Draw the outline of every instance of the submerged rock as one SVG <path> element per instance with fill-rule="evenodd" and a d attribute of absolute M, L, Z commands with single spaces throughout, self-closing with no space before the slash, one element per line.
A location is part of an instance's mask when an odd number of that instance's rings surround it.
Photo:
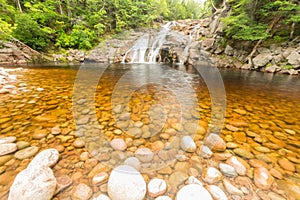
<path fill-rule="evenodd" d="M 77 200 L 88 200 L 92 195 L 92 189 L 90 187 L 83 183 L 80 183 L 80 184 L 76 186 L 74 190 L 73 189 L 72 199 Z"/>
<path fill-rule="evenodd" d="M 146 184 L 141 174 L 134 168 L 130 166 L 126 165 L 122 165 L 117 167 L 111 172 L 108 182 L 108 191 L 109 197 L 113 200 L 141 200 L 145 197 L 146 191 Z"/>
<path fill-rule="evenodd" d="M 273 178 L 267 169 L 263 167 L 259 167 L 254 169 L 254 182 L 256 186 L 262 189 L 268 190 L 271 186 L 274 180 Z"/>
<path fill-rule="evenodd" d="M 19 151 L 15 153 L 15 158 L 19 159 L 20 160 L 21 160 L 32 157 L 33 156 L 38 152 L 39 148 L 34 146 L 32 147 L 28 147 Z"/>
<path fill-rule="evenodd" d="M 6 155 L 14 152 L 17 150 L 17 145 L 14 143 L 3 143 L 5 144 L 0 144 L 0 156 Z"/>
<path fill-rule="evenodd" d="M 213 199 L 209 192 L 203 187 L 197 184 L 189 184 L 191 185 L 187 185 L 180 189 L 178 193 L 177 192 L 176 200 L 200 200 L 198 199 L 205 200 L 213 200 Z"/>
<path fill-rule="evenodd" d="M 217 186 L 213 185 L 208 185 L 206 188 L 210 193 L 215 200 L 226 200 L 228 199 L 226 195 L 222 189 Z"/>
<path fill-rule="evenodd" d="M 48 200 L 52 199 L 52 198 L 55 193 L 57 182 L 55 177 L 52 171 L 49 167 L 56 163 L 59 157 L 59 153 L 54 149 L 48 149 L 39 153 L 29 164 L 26 169 L 20 172 L 16 177 L 10 189 L 8 200 L 19 200 L 21 196 L 23 200 Z"/>
<path fill-rule="evenodd" d="M 167 187 L 166 182 L 162 179 L 155 178 L 151 180 L 150 181 L 147 188 L 148 188 L 148 195 L 153 198 L 154 198 L 165 193 L 167 189 Z"/>
<path fill-rule="evenodd" d="M 190 136 L 184 136 L 181 140 L 181 141 L 180 145 L 183 150 L 187 152 L 192 152 L 196 151 L 196 145 L 192 137 Z"/>

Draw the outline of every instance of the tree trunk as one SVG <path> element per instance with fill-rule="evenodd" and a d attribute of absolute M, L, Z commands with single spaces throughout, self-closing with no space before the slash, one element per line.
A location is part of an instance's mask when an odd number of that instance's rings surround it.
<path fill-rule="evenodd" d="M 293 22 L 291 28 L 290 36 L 290 40 L 293 38 L 295 29 L 295 22 Z"/>
<path fill-rule="evenodd" d="M 16 0 L 16 5 L 20 12 L 22 13 L 22 9 L 21 5 L 20 0 Z"/>
<path fill-rule="evenodd" d="M 60 15 L 63 15 L 63 11 L 61 3 L 61 0 L 58 0 L 59 12 Z"/>

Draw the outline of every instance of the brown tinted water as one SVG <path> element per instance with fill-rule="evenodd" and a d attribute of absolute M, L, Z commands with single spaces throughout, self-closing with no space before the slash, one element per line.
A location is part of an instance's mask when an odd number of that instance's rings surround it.
<path fill-rule="evenodd" d="M 228 158 L 233 155 L 238 157 L 247 170 L 236 178 L 222 177 L 222 179 L 213 183 L 223 189 L 229 199 L 249 199 L 257 197 L 300 199 L 300 149 L 300 113 L 300 78 L 285 75 L 223 69 L 219 69 L 226 91 L 226 104 L 218 110 L 227 109 L 220 135 L 226 143 L 226 146 L 213 149 L 214 155 L 203 155 L 201 148 L 205 137 L 208 131 L 214 131 L 212 119 L 222 121 L 222 113 L 212 113 L 212 91 L 208 91 L 205 81 L 197 74 L 195 69 L 172 67 L 164 65 L 112 65 L 104 71 L 107 66 L 86 65 L 85 71 L 77 67 L 39 67 L 33 66 L 14 73 L 20 75 L 14 84 L 18 89 L 16 94 L 0 94 L 0 137 L 15 136 L 19 145 L 19 150 L 28 146 L 36 146 L 41 150 L 53 147 L 60 151 L 60 161 L 52 168 L 56 177 L 67 175 L 72 179 L 73 184 L 53 197 L 59 199 L 70 199 L 78 183 L 86 183 L 93 191 L 94 195 L 107 192 L 107 183 L 93 184 L 92 177 L 100 172 L 109 173 L 114 166 L 124 163 L 124 160 L 135 155 L 138 149 L 147 148 L 154 152 L 153 158 L 139 158 L 142 162 L 140 169 L 146 182 L 156 177 L 166 180 L 169 185 L 166 194 L 174 198 L 176 191 L 182 186 L 189 175 L 194 175 L 206 185 L 204 178 L 208 166 L 219 168 L 219 163 L 229 163 Z M 25 168 L 33 157 L 17 158 L 12 154 L 0 156 L 0 197 L 5 198 L 16 174 Z M 266 190 L 260 184 L 257 168 L 263 166 L 270 172 L 269 176 L 274 180 Z M 197 147 L 195 151 L 183 151 L 179 144 L 182 135 L 192 135 Z M 126 141 L 126 149 L 122 151 L 113 149 L 109 142 L 117 137 Z M 243 195 L 235 195 L 222 184 L 224 179 L 228 180 L 239 189 L 243 191 Z M 173 173 L 181 171 L 181 176 Z M 246 185 L 245 180 L 251 180 Z"/>

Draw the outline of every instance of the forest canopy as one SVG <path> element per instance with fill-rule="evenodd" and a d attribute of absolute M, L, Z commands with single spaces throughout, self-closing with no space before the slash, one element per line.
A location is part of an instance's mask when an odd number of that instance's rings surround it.
<path fill-rule="evenodd" d="M 6 39 L 12 36 L 33 48 L 40 51 L 57 48 L 67 48 L 90 49 L 93 45 L 101 40 L 105 34 L 111 34 L 120 32 L 127 29 L 150 26 L 156 21 L 167 20 L 172 20 L 192 18 L 200 18 L 202 6 L 198 3 L 193 1 L 169 0 L 16 0 L 12 1 L 6 0 L 0 0 L 0 39 Z"/>

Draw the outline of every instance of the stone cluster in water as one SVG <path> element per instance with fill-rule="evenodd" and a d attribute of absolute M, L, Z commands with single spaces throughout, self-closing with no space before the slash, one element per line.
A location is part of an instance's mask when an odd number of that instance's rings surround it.
<path fill-rule="evenodd" d="M 52 70 L 53 81 L 43 85 L 44 90 L 37 90 L 48 75 L 44 72 L 34 73 L 29 70 L 24 72 L 25 78 L 21 76 L 11 84 L 23 89 L 16 93 L 1 93 L 0 113 L 0 158 L 0 199 L 16 199 L 21 196 L 29 195 L 28 199 L 34 199 L 38 193 L 44 196 L 38 199 L 82 199 L 111 200 L 174 199 L 180 200 L 205 199 L 300 199 L 299 174 L 300 166 L 298 122 L 293 119 L 293 113 L 285 114 L 283 109 L 269 103 L 269 99 L 259 100 L 262 107 L 238 104 L 233 99 L 237 99 L 242 94 L 228 94 L 229 104 L 225 127 L 220 135 L 212 134 L 205 138 L 210 117 L 210 103 L 205 92 L 200 93 L 198 107 L 184 117 L 188 119 L 198 119 L 199 123 L 188 123 L 181 125 L 178 120 L 178 108 L 172 96 L 166 100 L 170 101 L 169 111 L 169 118 L 163 128 L 153 135 L 150 119 L 146 113 L 157 99 L 164 99 L 150 95 L 156 91 L 155 85 L 135 92 L 128 107 L 121 104 L 112 107 L 110 98 L 112 85 L 109 74 L 98 87 L 95 103 L 97 118 L 95 122 L 93 117 L 95 113 L 84 106 L 79 111 L 76 127 L 73 122 L 71 93 L 72 81 L 68 84 L 62 72 Z M 72 103 L 82 105 L 88 103 L 84 96 Z M 84 125 L 94 125 L 98 124 L 92 133 L 84 129 Z M 25 89 L 24 83 L 28 74 L 35 80 L 27 84 Z M 274 113 L 272 121 L 264 119 L 266 113 Z M 198 131 L 195 135 L 182 135 L 183 133 L 194 131 L 196 126 Z M 294 107 L 290 102 L 285 102 L 285 108 Z M 121 120 L 116 122 L 113 113 Z M 170 162 L 159 165 L 164 159 Z M 103 132 L 103 137 L 98 137 L 99 131 Z M 127 127 L 130 134 L 124 133 Z M 131 115 L 125 114 L 131 110 Z M 127 121 L 129 116 L 133 121 Z M 85 134 L 95 134 L 89 137 Z M 171 95 L 162 91 L 164 95 Z"/>

